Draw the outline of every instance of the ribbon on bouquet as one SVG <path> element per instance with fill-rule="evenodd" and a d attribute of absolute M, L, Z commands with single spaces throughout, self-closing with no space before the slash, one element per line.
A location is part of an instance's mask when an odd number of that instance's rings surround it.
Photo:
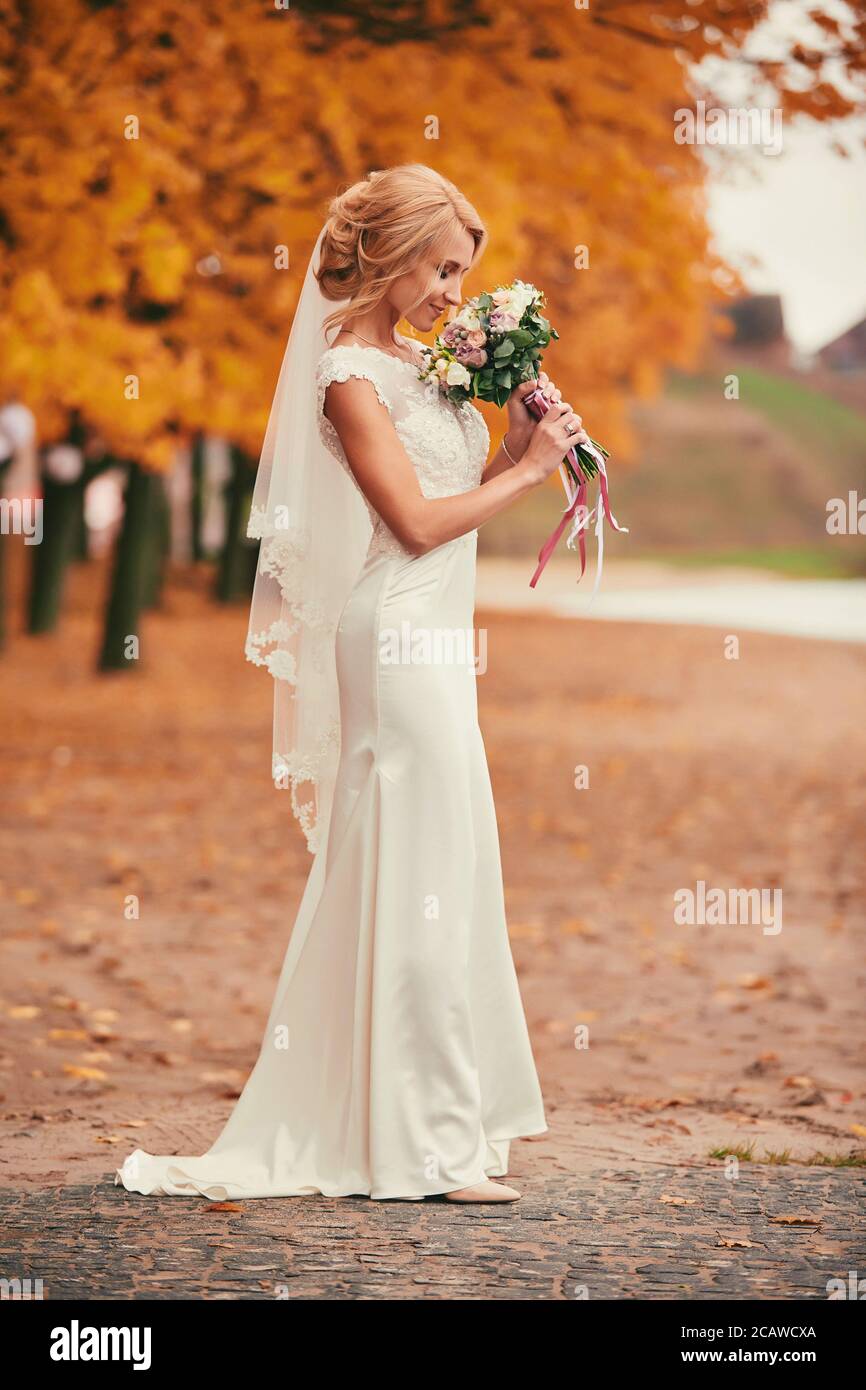
<path fill-rule="evenodd" d="M 581 567 L 578 582 L 584 576 L 586 565 L 586 533 L 594 518 L 597 547 L 597 565 L 595 582 L 590 601 L 594 598 L 599 588 L 603 563 L 603 531 L 605 519 L 616 532 L 628 533 L 628 528 L 619 525 L 611 510 L 607 473 L 603 456 L 590 441 L 580 446 L 594 458 L 598 470 L 599 499 L 590 512 L 587 507 L 587 478 L 582 468 L 576 448 L 572 447 L 567 456 L 579 482 L 574 482 L 563 461 L 559 469 L 567 501 L 567 506 L 559 523 L 539 551 L 538 564 L 529 585 L 534 588 L 569 521 L 571 526 L 567 540 L 568 547 L 573 549 L 577 539 Z M 539 387 L 524 398 L 523 403 L 539 421 L 548 411 L 550 404 Z"/>

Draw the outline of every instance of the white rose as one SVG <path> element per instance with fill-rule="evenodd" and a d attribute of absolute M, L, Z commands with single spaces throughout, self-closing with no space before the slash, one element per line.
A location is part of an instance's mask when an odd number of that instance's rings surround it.
<path fill-rule="evenodd" d="M 481 323 L 477 308 L 471 304 L 467 304 L 456 317 L 456 322 L 470 331 L 480 329 Z"/>
<path fill-rule="evenodd" d="M 449 386 L 468 386 L 471 381 L 471 376 L 468 370 L 460 363 L 455 361 L 449 364 L 447 373 L 445 379 Z"/>
<path fill-rule="evenodd" d="M 510 297 L 512 307 L 511 311 L 519 320 L 533 301 L 536 292 L 533 288 L 520 282 L 512 289 Z"/>

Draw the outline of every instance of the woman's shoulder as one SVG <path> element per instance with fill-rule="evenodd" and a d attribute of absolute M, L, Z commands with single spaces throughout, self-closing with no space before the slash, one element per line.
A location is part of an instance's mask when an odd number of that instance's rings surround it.
<path fill-rule="evenodd" d="M 367 380 L 373 385 L 382 404 L 389 408 L 403 381 L 416 369 L 414 363 L 394 357 L 379 349 L 349 342 L 343 343 L 338 342 L 326 349 L 317 361 L 316 375 L 321 397 L 330 384 L 356 378 Z"/>

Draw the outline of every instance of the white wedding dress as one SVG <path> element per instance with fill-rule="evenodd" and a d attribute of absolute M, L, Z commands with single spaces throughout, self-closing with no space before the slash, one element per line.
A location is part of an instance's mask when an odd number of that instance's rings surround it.
<path fill-rule="evenodd" d="M 370 508 L 373 531 L 367 559 L 343 610 L 335 640 L 340 697 L 340 759 L 331 814 L 317 850 L 290 940 L 257 1063 L 221 1135 L 203 1156 L 153 1156 L 136 1149 L 115 1177 L 133 1192 L 228 1199 L 311 1194 L 413 1199 L 462 1188 L 507 1172 L 510 1139 L 545 1132 L 547 1125 L 506 929 L 498 838 L 486 757 L 477 719 L 473 629 L 476 532 L 412 557 Z M 330 452 L 350 471 L 335 431 L 321 411 L 328 384 L 358 376 L 374 384 L 428 498 L 452 495 L 478 486 L 490 444 L 484 419 L 472 405 L 453 406 L 408 363 L 375 348 L 339 345 L 324 352 L 317 367 L 319 429 Z"/>

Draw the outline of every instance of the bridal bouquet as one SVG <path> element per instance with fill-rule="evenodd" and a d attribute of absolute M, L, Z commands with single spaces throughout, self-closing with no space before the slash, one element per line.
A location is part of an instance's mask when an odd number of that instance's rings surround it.
<path fill-rule="evenodd" d="M 543 350 L 558 334 L 543 314 L 544 293 L 533 285 L 516 279 L 512 284 L 471 298 L 437 337 L 432 347 L 423 348 L 425 362 L 419 373 L 422 379 L 436 382 L 447 397 L 456 406 L 476 398 L 503 406 L 518 385 L 537 378 Z M 610 510 L 605 460 L 610 456 L 601 444 L 592 439 L 571 448 L 559 468 L 568 504 L 559 524 L 539 552 L 539 563 L 529 585 L 534 587 L 568 523 L 572 525 L 566 542 L 571 549 L 578 541 L 582 577 L 586 569 L 585 534 L 595 516 L 599 556 L 594 594 L 600 581 L 603 552 L 603 523 L 605 519 L 617 531 L 628 530 L 618 525 Z M 542 391 L 537 389 L 523 398 L 523 403 L 538 420 L 550 407 Z M 599 480 L 599 500 L 590 513 L 587 506 L 587 483 L 597 476 Z"/>

